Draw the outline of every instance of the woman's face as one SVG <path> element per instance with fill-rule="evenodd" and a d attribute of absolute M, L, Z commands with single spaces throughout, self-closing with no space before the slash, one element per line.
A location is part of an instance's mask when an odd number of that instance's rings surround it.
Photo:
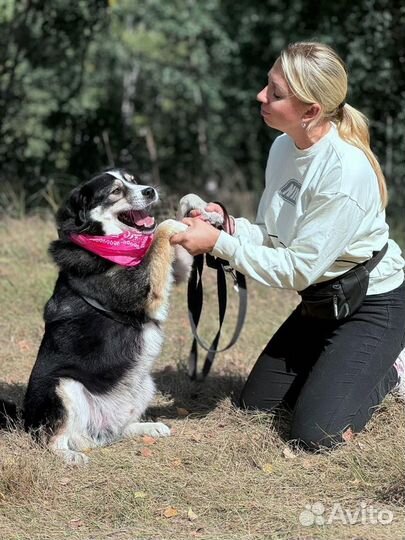
<path fill-rule="evenodd" d="M 294 133 L 297 129 L 301 127 L 303 116 L 308 108 L 308 104 L 303 103 L 295 97 L 288 85 L 284 77 L 280 62 L 277 60 L 268 73 L 268 84 L 257 94 L 257 99 L 261 104 L 261 114 L 266 124 L 273 128 L 286 133 Z"/>

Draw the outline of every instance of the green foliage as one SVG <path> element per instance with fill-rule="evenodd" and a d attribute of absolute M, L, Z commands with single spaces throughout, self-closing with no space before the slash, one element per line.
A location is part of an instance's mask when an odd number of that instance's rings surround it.
<path fill-rule="evenodd" d="M 71 108 L 82 88 L 83 68 L 87 50 L 100 21 L 104 3 L 99 0 L 82 0 L 72 3 L 61 0 L 46 3 L 39 0 L 2 0 L 0 16 L 0 157 L 2 164 L 2 177 L 7 180 L 22 180 L 29 194 L 37 192 L 49 181 L 49 177 L 69 174 L 70 156 L 74 119 Z M 35 197 L 31 203 L 36 204 Z"/>
<path fill-rule="evenodd" d="M 351 84 L 349 102 L 367 114 L 371 122 L 372 145 L 386 172 L 391 196 L 391 215 L 397 228 L 401 228 L 400 213 L 405 201 L 404 183 L 405 177 L 405 41 L 402 36 L 405 25 L 405 7 L 389 0 L 320 2 L 317 11 L 309 0 L 267 1 L 257 3 L 226 0 L 170 0 L 89 0 L 44 2 L 40 0 L 0 0 L 0 157 L 2 164 L 0 179 L 24 186 L 28 208 L 49 199 L 49 193 L 61 195 L 78 180 L 106 166 L 121 165 L 137 171 L 154 184 L 161 183 L 180 193 L 193 189 L 202 191 L 210 180 L 226 191 L 262 190 L 263 172 L 269 145 L 276 134 L 264 126 L 258 112 L 256 94 L 265 84 L 267 71 L 283 47 L 290 41 L 316 39 L 335 46 L 348 63 Z"/>

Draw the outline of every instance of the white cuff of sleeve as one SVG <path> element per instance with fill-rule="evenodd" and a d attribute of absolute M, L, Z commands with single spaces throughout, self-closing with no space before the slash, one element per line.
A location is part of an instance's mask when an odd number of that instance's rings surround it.
<path fill-rule="evenodd" d="M 230 235 L 224 231 L 221 231 L 216 243 L 213 248 L 211 254 L 229 261 L 233 258 L 236 251 L 240 244 L 237 238 Z"/>

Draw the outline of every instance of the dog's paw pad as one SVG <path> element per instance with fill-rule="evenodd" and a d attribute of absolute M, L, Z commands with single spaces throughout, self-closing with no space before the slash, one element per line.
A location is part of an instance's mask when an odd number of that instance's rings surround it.
<path fill-rule="evenodd" d="M 224 217 L 220 214 L 217 212 L 208 212 L 204 210 L 202 213 L 203 217 L 212 225 L 216 227 L 221 227 L 224 223 Z"/>
<path fill-rule="evenodd" d="M 200 210 L 202 216 L 207 222 L 216 227 L 221 227 L 224 223 L 224 219 L 223 215 L 217 212 L 207 212 L 205 209 L 208 204 L 197 195 L 193 194 L 189 194 L 182 198 L 179 202 L 179 208 L 177 217 L 180 219 L 189 215 L 190 212 L 195 209 Z"/>

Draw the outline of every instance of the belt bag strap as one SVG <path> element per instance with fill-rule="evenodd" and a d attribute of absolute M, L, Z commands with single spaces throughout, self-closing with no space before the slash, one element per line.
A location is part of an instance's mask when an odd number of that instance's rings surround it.
<path fill-rule="evenodd" d="M 299 293 L 303 300 L 301 309 L 304 316 L 327 320 L 341 320 L 355 313 L 361 305 L 367 293 L 370 273 L 382 259 L 387 251 L 388 247 L 388 243 L 378 252 L 373 252 L 373 256 L 369 260 L 355 266 L 346 272 L 333 279 L 319 283 L 313 284 Z"/>
<path fill-rule="evenodd" d="M 385 255 L 387 251 L 388 247 L 388 241 L 381 250 L 377 252 L 373 252 L 373 256 L 367 261 L 361 264 L 368 270 L 369 274 L 375 268 Z"/>
<path fill-rule="evenodd" d="M 314 290 L 314 291 L 322 287 L 322 288 L 339 280 L 345 277 L 345 275 L 351 273 L 355 268 L 364 267 L 370 273 L 375 268 L 385 255 L 387 251 L 388 247 L 388 241 L 380 251 L 374 251 L 372 257 L 366 261 L 362 263 L 356 265 L 346 272 L 332 279 L 311 285 L 305 289 L 299 292 L 299 294 L 308 292 Z"/>

